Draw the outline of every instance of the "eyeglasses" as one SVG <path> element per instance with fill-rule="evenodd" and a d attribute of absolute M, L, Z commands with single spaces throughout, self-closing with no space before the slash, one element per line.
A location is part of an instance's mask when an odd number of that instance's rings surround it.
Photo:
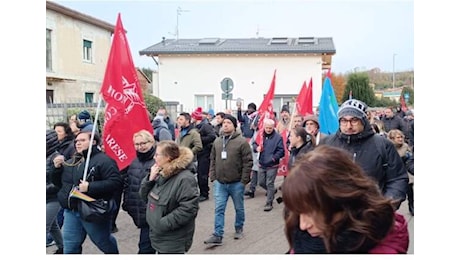
<path fill-rule="evenodd" d="M 344 118 L 341 118 L 339 121 L 340 124 L 345 126 L 346 125 L 349 123 L 353 126 L 356 126 L 360 120 L 360 119 L 355 117 L 348 120 Z"/>
<path fill-rule="evenodd" d="M 146 142 L 134 143 L 135 146 L 144 146 L 148 143 L 150 142 L 148 141 Z"/>

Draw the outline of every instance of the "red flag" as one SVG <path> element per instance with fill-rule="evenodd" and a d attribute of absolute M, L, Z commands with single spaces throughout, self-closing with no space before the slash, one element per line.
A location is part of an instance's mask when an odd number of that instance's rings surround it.
<path fill-rule="evenodd" d="M 274 113 L 273 112 L 273 101 L 275 88 L 276 76 L 276 70 L 275 70 L 269 90 L 265 96 L 263 101 L 259 108 L 258 113 L 259 118 L 258 127 L 259 130 L 256 137 L 256 143 L 261 146 L 262 150 L 263 148 L 263 134 L 264 132 L 263 127 L 263 123 L 265 118 L 273 118 Z"/>
<path fill-rule="evenodd" d="M 327 72 L 326 78 L 327 77 L 330 79 L 332 79 L 331 69 L 329 68 Z"/>
<path fill-rule="evenodd" d="M 287 149 L 287 145 L 286 145 L 288 137 L 287 137 L 289 132 L 286 128 L 283 132 L 282 130 L 281 136 L 283 140 L 283 143 L 285 155 L 283 158 L 281 158 L 277 172 L 277 176 L 287 176 L 288 174 L 288 170 L 289 154 L 289 150 Z"/>
<path fill-rule="evenodd" d="M 401 91 L 400 102 L 401 106 L 401 110 L 405 112 L 407 111 L 407 107 L 404 97 L 404 95 Z"/>
<path fill-rule="evenodd" d="M 313 104 L 312 97 L 312 79 L 311 77 L 308 88 L 306 86 L 306 81 L 304 81 L 304 82 L 298 96 L 296 100 L 296 105 L 297 113 L 304 116 L 308 114 L 313 114 L 313 109 L 312 102 Z"/>
<path fill-rule="evenodd" d="M 101 94 L 106 103 L 105 114 L 105 122 L 103 132 L 103 141 L 105 153 L 116 161 L 120 170 L 129 165 L 136 156 L 136 153 L 133 142 L 133 134 L 143 129 L 153 133 L 152 126 L 149 119 L 148 112 L 143 97 L 142 92 L 132 58 L 131 53 L 119 13 L 113 37 L 112 44 L 106 68 L 105 75 L 101 90 Z"/>

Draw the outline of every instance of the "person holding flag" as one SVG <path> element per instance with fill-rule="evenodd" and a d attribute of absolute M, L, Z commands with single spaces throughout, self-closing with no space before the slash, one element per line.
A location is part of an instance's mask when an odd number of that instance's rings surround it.
<path fill-rule="evenodd" d="M 51 174 L 54 184 L 61 187 L 57 194 L 58 199 L 61 206 L 64 210 L 63 234 L 64 254 L 81 254 L 84 241 L 88 235 L 93 243 L 103 252 L 107 254 L 119 254 L 116 238 L 111 233 L 113 209 L 107 217 L 106 221 L 98 222 L 92 222 L 84 220 L 80 217 L 76 203 L 69 203 L 69 194 L 75 186 L 79 188 L 79 191 L 95 199 L 103 199 L 107 201 L 113 199 L 117 191 L 122 189 L 122 179 L 115 161 L 109 157 L 99 149 L 101 139 L 97 133 L 85 132 L 80 132 L 75 138 L 75 146 L 76 152 L 71 159 L 65 160 L 63 155 L 57 155 L 53 160 L 52 172 Z M 89 160 L 89 174 L 85 177 L 84 168 L 85 160 Z M 90 145 L 92 148 L 92 153 L 88 153 Z"/>

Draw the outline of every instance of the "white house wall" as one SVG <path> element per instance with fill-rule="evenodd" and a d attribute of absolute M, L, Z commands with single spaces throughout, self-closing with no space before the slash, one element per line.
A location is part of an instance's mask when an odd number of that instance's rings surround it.
<path fill-rule="evenodd" d="M 292 95 L 298 94 L 304 81 L 308 84 L 311 76 L 313 80 L 313 105 L 317 107 L 321 95 L 322 83 L 321 56 L 291 55 L 253 55 L 219 55 L 159 55 L 159 71 L 158 75 L 159 91 L 158 96 L 164 101 L 177 101 L 182 104 L 184 111 L 192 111 L 196 106 L 194 97 L 199 94 L 206 95 L 214 95 L 214 112 L 225 110 L 225 100 L 221 99 L 222 92 L 220 83 L 226 76 L 234 81 L 233 99 L 242 98 L 244 110 L 250 102 L 254 102 L 258 107 L 262 103 L 263 97 L 269 89 L 275 69 L 276 73 L 275 95 L 283 94 Z M 235 100 L 229 108 L 236 109 Z M 274 109 L 279 111 L 280 107 Z"/>

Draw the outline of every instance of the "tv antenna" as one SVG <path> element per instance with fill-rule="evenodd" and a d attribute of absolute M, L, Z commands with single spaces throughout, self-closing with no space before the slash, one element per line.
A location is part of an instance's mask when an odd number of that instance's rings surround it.
<path fill-rule="evenodd" d="M 190 10 L 185 10 L 180 7 L 177 8 L 176 17 L 176 28 L 175 33 L 174 35 L 176 36 L 176 40 L 180 39 L 179 38 L 179 15 L 180 17 L 181 13 L 186 12 L 190 12 Z"/>
<path fill-rule="evenodd" d="M 260 35 L 260 31 L 263 31 L 261 30 L 265 31 L 265 28 L 260 28 L 260 26 L 258 23 L 256 30 L 256 38 L 257 38 L 261 37 L 258 35 Z"/>

